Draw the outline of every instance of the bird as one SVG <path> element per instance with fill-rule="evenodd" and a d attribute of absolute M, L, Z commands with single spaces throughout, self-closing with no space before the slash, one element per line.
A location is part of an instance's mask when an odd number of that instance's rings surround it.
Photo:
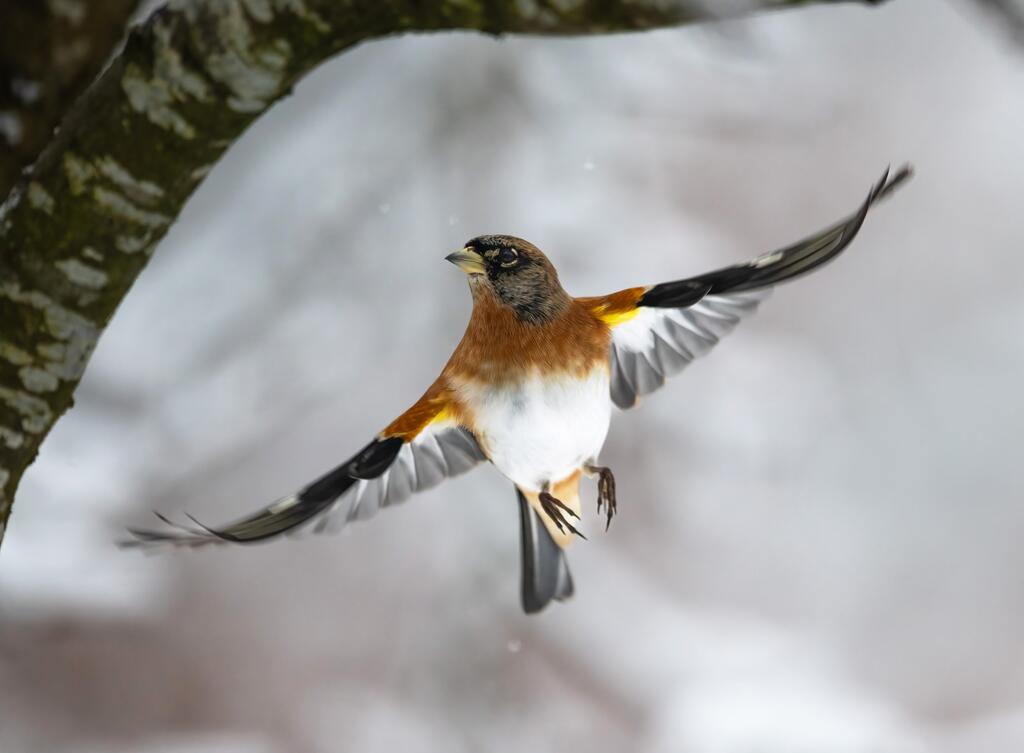
<path fill-rule="evenodd" d="M 127 545 L 149 547 L 164 544 L 192 547 L 218 543 L 248 544 L 272 539 L 316 521 L 320 531 L 332 520 L 360 520 L 486 462 L 514 485 L 520 520 L 520 595 L 523 610 L 530 615 L 573 595 L 575 587 L 565 553 L 571 542 L 584 536 L 581 528 L 580 478 L 591 477 L 597 484 L 597 510 L 608 529 L 618 510 L 614 474 L 598 460 L 609 428 L 613 407 L 628 409 L 709 350 L 742 319 L 753 313 L 775 285 L 806 274 L 837 257 L 855 238 L 872 206 L 913 175 L 909 164 L 895 171 L 886 170 L 854 213 L 793 244 L 705 274 L 659 284 L 626 288 L 604 296 L 573 297 L 563 288 L 554 265 L 536 245 L 512 235 L 479 235 L 445 258 L 466 274 L 474 306 L 465 333 L 438 377 L 410 408 L 397 417 L 352 457 L 304 487 L 249 516 L 220 527 L 177 523 L 157 512 L 164 525 L 160 530 L 133 528 Z"/>

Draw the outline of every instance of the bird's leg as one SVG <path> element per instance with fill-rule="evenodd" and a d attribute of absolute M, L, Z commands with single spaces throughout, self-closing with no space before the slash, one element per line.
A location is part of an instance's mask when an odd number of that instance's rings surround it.
<path fill-rule="evenodd" d="M 566 528 L 572 533 L 586 540 L 586 537 L 570 523 L 563 513 L 564 512 L 579 520 L 579 516 L 569 507 L 546 491 L 540 491 L 539 498 L 540 504 L 545 513 L 552 521 L 560 532 L 564 532 Z"/>
<path fill-rule="evenodd" d="M 600 515 L 602 504 L 606 505 L 606 532 L 610 526 L 611 520 L 617 512 L 616 490 L 614 477 L 610 469 L 606 467 L 593 465 L 586 465 L 584 469 L 588 475 L 598 477 L 598 511 Z"/>

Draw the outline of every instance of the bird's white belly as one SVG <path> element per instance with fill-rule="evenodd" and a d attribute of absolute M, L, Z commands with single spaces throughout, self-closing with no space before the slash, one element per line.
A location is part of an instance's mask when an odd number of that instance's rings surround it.
<path fill-rule="evenodd" d="M 502 473 L 525 491 L 540 491 L 545 484 L 566 478 L 588 461 L 596 458 L 605 440 L 610 421 L 611 407 L 608 368 L 598 367 L 585 377 L 560 376 L 556 378 L 533 376 L 515 384 L 490 387 L 477 384 L 465 384 L 458 390 L 473 414 L 474 428 L 482 447 L 489 458 Z"/>

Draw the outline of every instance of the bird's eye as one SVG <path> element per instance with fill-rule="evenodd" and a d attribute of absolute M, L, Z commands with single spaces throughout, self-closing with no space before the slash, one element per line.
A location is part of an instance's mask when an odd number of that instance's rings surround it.
<path fill-rule="evenodd" d="M 499 255 L 499 261 L 502 267 L 510 267 L 515 265 L 518 261 L 518 252 L 511 248 L 503 248 Z"/>

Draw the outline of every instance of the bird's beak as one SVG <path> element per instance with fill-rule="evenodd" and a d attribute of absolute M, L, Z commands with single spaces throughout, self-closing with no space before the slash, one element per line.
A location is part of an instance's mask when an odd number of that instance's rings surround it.
<path fill-rule="evenodd" d="M 466 247 L 447 256 L 444 258 L 458 267 L 468 275 L 479 274 L 485 274 L 485 269 L 482 256 L 470 247 Z"/>

